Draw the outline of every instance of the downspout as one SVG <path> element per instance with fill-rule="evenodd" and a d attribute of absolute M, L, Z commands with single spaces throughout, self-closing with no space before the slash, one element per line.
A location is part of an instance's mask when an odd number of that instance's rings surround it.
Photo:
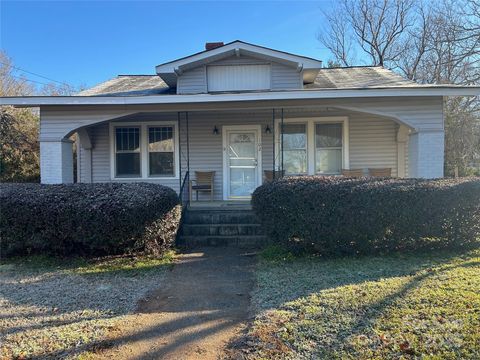
<path fill-rule="evenodd" d="M 283 177 L 284 171 L 284 147 L 283 149 L 284 143 L 284 110 L 282 107 L 281 112 L 281 153 L 281 173 Z"/>
<path fill-rule="evenodd" d="M 178 143 L 179 149 L 179 192 L 181 191 L 182 183 L 182 153 L 181 142 L 182 144 L 181 135 L 181 121 L 180 112 L 177 112 L 177 119 L 178 133 L 179 145 Z"/>
<path fill-rule="evenodd" d="M 186 112 L 186 121 L 187 139 L 187 170 L 190 176 L 190 161 L 189 144 L 189 114 L 190 113 Z"/>
<path fill-rule="evenodd" d="M 273 179 L 274 181 L 276 176 L 275 151 L 275 146 L 276 148 L 275 139 L 275 109 L 272 109 L 272 138 L 273 160 L 272 166 L 273 170 Z"/>

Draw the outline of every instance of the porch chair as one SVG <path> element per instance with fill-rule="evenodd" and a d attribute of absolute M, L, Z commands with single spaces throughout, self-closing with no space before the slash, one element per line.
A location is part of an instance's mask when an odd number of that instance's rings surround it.
<path fill-rule="evenodd" d="M 210 201 L 213 201 L 214 187 L 214 179 L 215 171 L 208 171 L 204 172 L 200 171 L 195 171 L 195 179 L 190 180 L 189 185 L 189 189 L 190 201 L 192 201 L 192 195 L 193 191 L 196 191 L 196 201 L 198 201 L 198 192 L 201 191 L 206 192 L 210 192 Z"/>
<path fill-rule="evenodd" d="M 278 179 L 283 177 L 285 173 L 285 171 L 283 170 L 275 170 L 277 171 L 269 170 L 264 170 L 264 174 L 265 182 L 271 182 L 275 179 Z"/>
<path fill-rule="evenodd" d="M 369 168 L 369 175 L 373 177 L 391 177 L 391 173 L 392 169 L 390 168 Z"/>
<path fill-rule="evenodd" d="M 364 174 L 363 169 L 342 169 L 342 175 L 346 177 L 360 177 L 364 176 Z"/>

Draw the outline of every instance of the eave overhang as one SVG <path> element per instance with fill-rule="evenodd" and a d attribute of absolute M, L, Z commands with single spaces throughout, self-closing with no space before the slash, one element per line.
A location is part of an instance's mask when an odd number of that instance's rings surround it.
<path fill-rule="evenodd" d="M 319 89 L 290 91 L 234 93 L 179 95 L 122 96 L 46 96 L 0 97 L 0 105 L 11 105 L 21 107 L 31 107 L 63 105 L 132 105 L 155 104 L 181 104 L 239 102 L 273 101 L 292 100 L 358 98 L 399 97 L 463 96 L 480 96 L 480 86 L 420 86 L 416 87 L 360 89 Z"/>

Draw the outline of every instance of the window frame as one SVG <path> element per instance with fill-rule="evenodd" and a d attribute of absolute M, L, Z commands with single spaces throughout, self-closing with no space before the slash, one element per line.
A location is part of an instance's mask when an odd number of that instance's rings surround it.
<path fill-rule="evenodd" d="M 175 138 L 176 134 L 176 130 L 174 126 L 170 125 L 154 125 L 148 124 L 146 127 L 146 146 L 147 168 L 147 173 L 148 177 L 153 178 L 170 178 L 176 174 L 177 170 L 177 165 L 175 159 L 175 155 L 176 153 L 175 148 L 177 143 Z M 160 127 L 171 127 L 173 132 L 172 136 L 173 142 L 173 166 L 174 170 L 172 175 L 151 174 L 150 157 L 150 153 L 171 153 L 164 151 L 150 151 L 149 146 L 150 136 L 149 132 L 150 128 L 157 128 Z"/>
<path fill-rule="evenodd" d="M 179 180 L 179 174 L 180 162 L 179 157 L 179 138 L 178 125 L 176 121 L 143 121 L 139 122 L 110 122 L 109 126 L 110 148 L 110 168 L 111 180 L 137 180 Z M 149 143 L 148 130 L 149 127 L 165 127 L 170 125 L 173 129 L 174 151 L 174 172 L 173 176 L 157 175 L 149 175 L 149 158 L 148 141 Z M 141 176 L 116 176 L 116 158 L 115 129 L 124 127 L 140 127 L 140 172 Z"/>
<path fill-rule="evenodd" d="M 284 120 L 284 126 L 287 125 L 304 125 L 305 127 L 305 148 L 303 149 L 299 148 L 290 150 L 290 151 L 301 150 L 305 150 L 306 162 L 306 172 L 298 173 L 289 173 L 288 175 L 292 176 L 299 175 L 308 175 L 309 171 L 309 155 L 308 157 L 309 149 L 309 138 L 308 134 L 309 128 L 308 123 L 307 121 L 303 122 L 285 122 Z M 281 157 L 280 157 L 279 162 L 280 160 L 280 167 L 281 165 Z M 285 152 L 285 148 L 283 148 L 284 153 Z M 277 153 L 281 155 L 282 155 L 278 152 Z"/>
<path fill-rule="evenodd" d="M 344 138 L 345 136 L 343 127 L 345 126 L 343 122 L 328 122 L 324 121 L 326 122 L 315 122 L 314 125 L 314 132 L 315 140 L 314 147 L 315 153 L 314 157 L 315 167 L 315 174 L 318 175 L 322 175 L 326 176 L 333 175 L 341 175 L 341 170 L 345 168 L 344 165 Z M 333 147 L 317 147 L 317 141 L 316 134 L 317 136 L 316 128 L 317 130 L 317 125 L 330 125 L 333 124 L 341 124 L 342 126 L 342 137 L 341 139 L 342 143 L 341 147 L 337 146 Z M 317 171 L 317 151 L 319 150 L 341 150 L 341 154 L 342 162 L 339 173 L 321 173 Z"/>
<path fill-rule="evenodd" d="M 295 123 L 303 123 L 307 124 L 307 174 L 300 174 L 303 175 L 316 175 L 331 176 L 342 175 L 340 174 L 320 174 L 316 172 L 316 149 L 315 130 L 316 124 L 341 123 L 342 125 L 342 169 L 348 169 L 350 165 L 349 164 L 349 118 L 346 116 L 320 116 L 318 117 L 310 117 L 284 118 L 284 124 Z M 281 134 L 280 129 L 281 123 L 281 119 L 277 117 L 275 121 L 275 167 L 277 170 L 281 170 Z M 294 176 L 299 174 L 284 174 L 287 176 Z"/>
<path fill-rule="evenodd" d="M 114 171 L 115 177 L 120 179 L 129 178 L 141 178 L 142 174 L 141 163 L 142 163 L 141 152 L 141 134 L 142 130 L 140 126 L 130 125 L 132 126 L 116 126 L 113 130 L 113 140 L 114 146 L 113 144 L 114 166 Z M 140 171 L 138 175 L 117 175 L 117 155 L 122 153 L 133 154 L 139 154 L 139 167 Z M 126 129 L 138 129 L 138 150 L 117 150 L 116 130 L 121 128 Z"/>

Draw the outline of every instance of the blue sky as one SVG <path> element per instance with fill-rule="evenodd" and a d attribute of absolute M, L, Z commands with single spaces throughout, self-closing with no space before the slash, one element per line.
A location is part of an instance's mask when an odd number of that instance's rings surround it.
<path fill-rule="evenodd" d="M 0 0 L 0 46 L 13 60 L 17 67 L 77 86 L 82 84 L 90 86 L 120 74 L 153 74 L 155 65 L 203 50 L 205 41 L 221 41 L 228 42 L 236 39 L 328 61 L 329 55 L 316 38 L 322 22 L 322 9 L 330 6 L 330 0 L 310 1 L 219 1 L 214 2 L 192 1 L 12 1 Z M 49 81 L 25 73 L 28 78 L 42 82 Z"/>

